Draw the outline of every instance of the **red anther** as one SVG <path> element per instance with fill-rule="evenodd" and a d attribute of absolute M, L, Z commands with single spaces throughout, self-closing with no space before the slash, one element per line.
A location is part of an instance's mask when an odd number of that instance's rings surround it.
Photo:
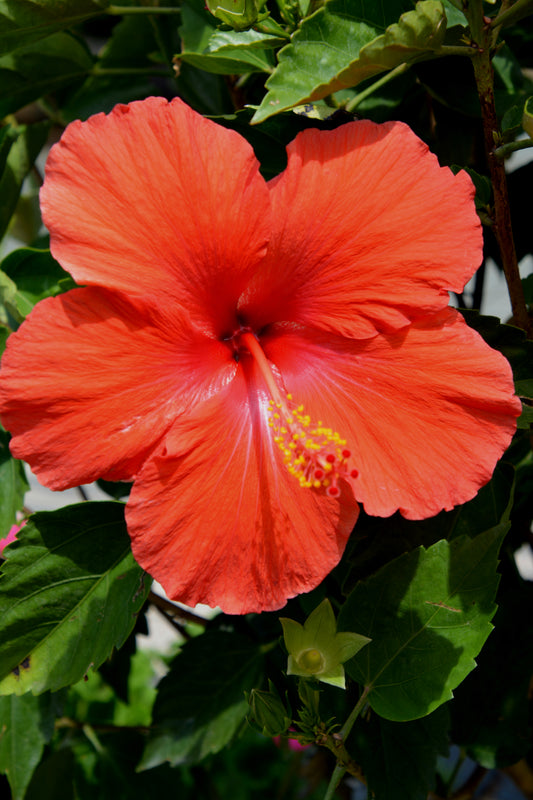
<path fill-rule="evenodd" d="M 357 469 L 352 469 L 350 472 L 350 477 L 354 478 L 354 479 L 358 477 L 359 473 Z"/>
<path fill-rule="evenodd" d="M 326 461 L 329 463 L 333 464 L 336 460 L 336 458 L 335 454 L 331 453 L 328 453 L 326 457 Z"/>

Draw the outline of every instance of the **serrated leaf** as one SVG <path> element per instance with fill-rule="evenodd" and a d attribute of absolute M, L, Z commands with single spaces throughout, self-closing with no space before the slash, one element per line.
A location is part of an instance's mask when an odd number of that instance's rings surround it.
<path fill-rule="evenodd" d="M 19 696 L 0 697 L 0 772 L 7 775 L 12 793 L 12 800 L 23 800 L 33 773 L 41 758 L 46 743 L 51 739 L 54 729 L 54 700 L 49 694 L 36 697 L 30 694 Z"/>
<path fill-rule="evenodd" d="M 46 37 L 53 33 L 67 29 L 91 17 L 100 15 L 109 4 L 108 0 L 53 0 L 0 0 L 0 55 L 7 53 Z"/>
<path fill-rule="evenodd" d="M 492 629 L 490 622 L 496 610 L 494 600 L 499 578 L 497 570 L 499 548 L 510 523 L 504 523 L 472 539 L 460 537 L 450 542 L 441 541 L 426 549 L 421 547 L 392 561 L 367 580 L 358 584 L 348 598 L 338 618 L 339 629 L 354 630 L 373 639 L 366 647 L 345 665 L 348 675 L 369 689 L 368 702 L 380 716 L 395 721 L 406 721 L 425 716 L 452 697 L 453 690 L 475 666 L 474 660 Z"/>
<path fill-rule="evenodd" d="M 439 756 L 446 756 L 449 750 L 448 732 L 449 716 L 447 707 L 443 706 L 424 718 L 408 722 L 393 722 L 371 715 L 369 720 L 359 720 L 349 740 L 349 751 L 361 766 L 367 779 L 369 791 L 375 800 L 426 800 L 428 792 L 435 789 L 437 760 Z"/>
<path fill-rule="evenodd" d="M 278 67 L 266 83 L 268 92 L 254 116 L 253 122 L 258 123 L 275 113 L 299 105 L 320 99 L 332 93 L 354 86 L 371 77 L 405 63 L 432 55 L 442 44 L 446 30 L 446 15 L 440 0 L 419 0 L 414 10 L 408 10 L 410 6 L 397 0 L 386 5 L 365 3 L 361 0 L 332 0 L 303 21 L 289 45 L 280 51 Z"/>
<path fill-rule="evenodd" d="M 12 113 L 43 96 L 63 88 L 82 78 L 92 69 L 93 59 L 85 46 L 77 39 L 66 33 L 57 33 L 41 41 L 19 49 L 14 52 L 0 57 L 0 83 L 2 90 L 0 97 L 0 118 Z"/>
<path fill-rule="evenodd" d="M 223 631 L 207 632 L 188 642 L 172 663 L 170 671 L 159 684 L 157 697 L 153 712 L 153 728 L 138 769 L 148 769 L 168 761 L 173 765 L 199 762 L 208 755 L 219 751 L 230 742 L 245 718 L 248 708 L 244 693 L 249 692 L 260 680 L 263 658 L 259 647 L 242 636 Z"/>
<path fill-rule="evenodd" d="M 252 30 L 238 33 L 233 31 L 223 32 L 217 29 L 202 11 L 184 4 L 181 11 L 182 24 L 178 30 L 182 39 L 182 50 L 177 59 L 195 67 L 216 74 L 242 74 L 252 72 L 271 72 L 274 65 L 274 58 L 269 49 L 280 44 L 280 38 Z"/>
<path fill-rule="evenodd" d="M 30 170 L 36 158 L 46 141 L 49 127 L 47 122 L 33 124 L 29 126 L 21 126 L 13 131 L 15 139 L 9 150 L 0 179 L 0 238 L 4 235 L 14 211 L 19 197 L 23 181 Z"/>
<path fill-rule="evenodd" d="M 12 457 L 9 450 L 9 434 L 0 428 L 0 538 L 5 537 L 11 528 L 16 522 L 16 512 L 22 510 L 25 494 L 29 487 L 26 479 L 22 462 Z"/>
<path fill-rule="evenodd" d="M 111 502 L 80 504 L 52 512 L 41 512 L 34 515 L 20 533 L 17 541 L 7 550 L 0 585 L 0 694 L 21 694 L 30 690 L 35 694 L 69 685 L 81 679 L 91 667 L 95 669 L 117 648 L 121 647 L 134 626 L 137 614 L 148 593 L 150 582 L 133 558 L 124 519 L 123 504 Z"/>

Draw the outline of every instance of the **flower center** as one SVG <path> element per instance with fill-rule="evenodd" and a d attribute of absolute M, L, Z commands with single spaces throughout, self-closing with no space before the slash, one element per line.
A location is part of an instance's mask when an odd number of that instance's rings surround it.
<path fill-rule="evenodd" d="M 312 648 L 302 651 L 297 660 L 298 666 L 310 673 L 315 674 L 324 671 L 326 665 L 325 660 L 322 654 L 318 649 Z"/>
<path fill-rule="evenodd" d="M 346 441 L 336 432 L 325 426 L 322 421 L 313 422 L 301 404 L 297 406 L 290 394 L 283 395 L 277 384 L 268 361 L 256 337 L 250 332 L 242 332 L 239 337 L 240 344 L 244 346 L 255 360 L 264 379 L 270 394 L 268 423 L 273 432 L 274 441 L 283 454 L 283 460 L 288 470 L 299 482 L 302 487 L 319 489 L 323 488 L 330 497 L 340 496 L 339 479 L 357 479 L 358 471 L 350 467 L 351 452 L 346 446 Z"/>

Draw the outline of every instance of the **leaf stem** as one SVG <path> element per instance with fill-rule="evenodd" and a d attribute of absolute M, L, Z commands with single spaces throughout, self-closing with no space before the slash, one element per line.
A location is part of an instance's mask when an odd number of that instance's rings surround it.
<path fill-rule="evenodd" d="M 533 147 L 533 139 L 529 138 L 524 140 L 519 140 L 507 143 L 494 149 L 494 156 L 499 159 L 503 159 L 512 153 L 519 150 Z"/>
<path fill-rule="evenodd" d="M 497 28 L 514 24 L 528 15 L 533 12 L 533 0 L 518 0 L 511 6 L 507 8 L 505 3 L 502 3 L 502 7 L 496 17 L 492 19 L 490 26 L 493 28 Z"/>
<path fill-rule="evenodd" d="M 173 77 L 173 72 L 166 68 L 107 68 L 95 67 L 88 73 L 92 76 L 100 77 L 103 76 L 128 76 L 139 75 L 167 77 Z"/>
<path fill-rule="evenodd" d="M 337 764 L 333 772 L 325 795 L 323 800 L 333 800 L 336 791 L 346 771 L 346 769 Z"/>
<path fill-rule="evenodd" d="M 179 619 L 183 621 L 201 625 L 205 627 L 208 622 L 208 620 L 189 611 L 156 594 L 151 590 L 148 596 L 148 601 L 161 610 L 173 618 Z"/>
<path fill-rule="evenodd" d="M 407 72 L 410 67 L 410 64 L 404 62 L 399 65 L 387 73 L 368 87 L 359 93 L 345 104 L 345 110 L 351 112 L 365 99 L 377 90 L 395 78 Z"/>
<path fill-rule="evenodd" d="M 347 771 L 362 780 L 363 776 L 361 771 L 350 758 L 345 749 L 344 744 L 349 735 L 356 720 L 366 705 L 366 701 L 371 688 L 371 685 L 366 685 L 358 701 L 344 724 L 338 734 L 334 737 L 338 743 L 337 748 L 342 744 L 342 755 L 346 756 L 343 761 L 337 763 L 330 780 L 324 800 L 331 800 L 344 775 Z M 349 768 L 353 764 L 355 768 Z"/>
<path fill-rule="evenodd" d="M 180 14 L 180 8 L 149 6 L 115 6 L 111 5 L 104 9 L 105 13 L 113 15 L 155 14 Z"/>
<path fill-rule="evenodd" d="M 526 305 L 520 275 L 513 236 L 506 176 L 503 160 L 495 154 L 496 146 L 501 143 L 502 139 L 495 106 L 494 89 L 494 76 L 491 58 L 491 53 L 493 30 L 484 22 L 482 0 L 475 0 L 467 4 L 467 13 L 472 33 L 478 46 L 477 53 L 472 60 L 481 109 L 485 149 L 494 193 L 493 228 L 499 248 L 504 272 L 508 288 L 515 325 L 522 327 L 531 338 L 533 332 Z"/>

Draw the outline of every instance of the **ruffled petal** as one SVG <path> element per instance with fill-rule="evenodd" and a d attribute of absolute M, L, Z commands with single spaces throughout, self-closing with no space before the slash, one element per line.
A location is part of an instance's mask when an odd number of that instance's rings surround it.
<path fill-rule="evenodd" d="M 346 440 L 359 475 L 353 483 L 356 498 L 370 515 L 388 516 L 398 510 L 409 519 L 427 518 L 471 499 L 490 478 L 497 462 L 511 441 L 520 411 L 520 401 L 515 397 L 510 366 L 502 355 L 488 347 L 478 334 L 468 327 L 459 313 L 449 309 L 394 334 L 377 336 L 367 341 L 348 340 L 310 330 L 274 332 L 264 340 L 265 353 L 278 367 L 295 401 L 303 403 L 308 413 L 334 429 Z"/>
<path fill-rule="evenodd" d="M 322 492 L 302 488 L 281 463 L 281 457 L 267 422 L 268 401 L 250 358 L 244 355 L 232 385 L 179 422 L 166 438 L 164 447 L 148 461 L 136 480 L 127 507 L 126 516 L 135 558 L 161 584 L 171 598 L 192 605 L 201 602 L 220 607 L 229 614 L 279 609 L 291 597 L 314 588 L 338 563 L 359 512 L 348 486 L 343 484 L 340 499 L 331 499 Z"/>
<path fill-rule="evenodd" d="M 214 326 L 218 334 L 234 325 L 235 304 L 256 265 L 265 252 L 269 229 L 269 194 L 251 147 L 241 136 L 204 118 L 176 98 L 170 103 L 159 97 L 116 107 L 109 115 L 98 114 L 84 122 L 76 121 L 69 126 L 49 156 L 41 199 L 43 219 L 50 232 L 52 254 L 78 283 L 117 289 L 134 296 L 160 296 L 163 291 L 170 302 L 179 303 L 207 326 Z"/>
<path fill-rule="evenodd" d="M 11 448 L 14 455 L 27 461 L 43 483 L 53 489 L 62 489 L 104 477 L 113 480 L 130 480 L 179 415 L 198 402 L 205 400 L 232 379 L 236 366 L 228 347 L 189 328 L 179 316 L 158 309 L 150 311 L 142 304 L 101 289 L 88 288 L 75 290 L 40 302 L 17 332 L 9 338 L 0 373 L 0 411 L 4 426 L 12 433 Z"/>
<path fill-rule="evenodd" d="M 474 190 L 470 178 L 463 171 L 456 176 L 447 168 L 440 168 L 436 158 L 406 125 L 397 122 L 378 125 L 368 121 L 356 121 L 329 132 L 309 130 L 299 134 L 288 149 L 288 166 L 284 173 L 269 183 L 272 201 L 273 227 L 268 256 L 252 285 L 241 302 L 241 311 L 251 324 L 259 327 L 270 322 L 289 320 L 358 338 L 399 329 L 414 320 L 448 305 L 448 290 L 461 291 L 482 259 L 482 233 L 473 202 Z"/>

